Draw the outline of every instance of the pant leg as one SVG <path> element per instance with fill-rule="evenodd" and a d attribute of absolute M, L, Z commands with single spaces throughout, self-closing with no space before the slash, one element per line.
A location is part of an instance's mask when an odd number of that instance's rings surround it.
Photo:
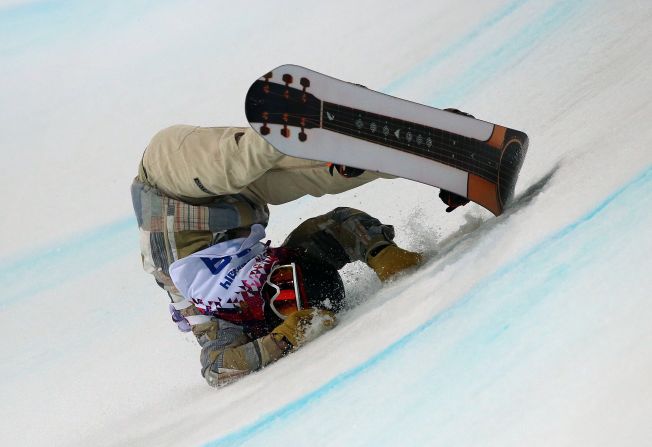
<path fill-rule="evenodd" d="M 307 195 L 318 197 L 328 194 L 338 194 L 356 188 L 379 178 L 394 178 L 388 175 L 367 171 L 358 177 L 350 178 L 344 177 L 337 173 L 331 174 L 327 163 L 319 161 L 308 160 L 285 156 L 278 160 L 275 166 L 248 186 L 247 192 L 260 201 L 274 205 L 283 204 Z"/>
<path fill-rule="evenodd" d="M 329 264 L 334 268 L 339 270 L 347 263 L 357 261 L 367 262 L 370 254 L 380 248 L 388 245 L 392 245 L 395 234 L 392 226 L 383 224 L 377 219 L 361 211 L 346 207 L 340 207 L 328 213 L 307 220 L 290 233 L 283 245 L 289 247 L 302 249 L 309 257 Z"/>
<path fill-rule="evenodd" d="M 142 164 L 148 183 L 171 196 L 190 200 L 239 193 L 260 204 L 279 204 L 286 203 L 306 195 L 319 196 L 347 191 L 380 177 L 390 177 L 379 173 L 367 172 L 357 178 L 346 178 L 338 174 L 329 175 L 327 163 L 285 156 L 268 143 L 251 128 L 223 127 L 199 127 L 183 125 L 176 125 L 161 131 L 153 137 L 144 154 Z"/>
<path fill-rule="evenodd" d="M 248 185 L 274 166 L 283 155 L 274 148 L 249 128 L 225 127 L 202 127 L 183 125 L 176 125 L 159 131 L 152 139 L 144 153 L 143 164 L 150 184 L 173 196 L 185 198 L 200 198 L 239 193 Z"/>

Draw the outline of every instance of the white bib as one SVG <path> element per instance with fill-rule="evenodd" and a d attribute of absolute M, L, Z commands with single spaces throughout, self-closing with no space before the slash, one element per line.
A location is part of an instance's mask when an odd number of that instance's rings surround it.
<path fill-rule="evenodd" d="M 251 227 L 251 233 L 249 237 L 230 240 L 211 246 L 172 263 L 169 270 L 172 280 L 184 297 L 194 302 L 197 308 L 209 311 L 215 311 L 221 309 L 233 309 L 249 295 L 259 293 L 276 259 L 267 255 L 267 246 L 260 241 L 265 237 L 265 231 L 263 225 L 256 224 Z"/>

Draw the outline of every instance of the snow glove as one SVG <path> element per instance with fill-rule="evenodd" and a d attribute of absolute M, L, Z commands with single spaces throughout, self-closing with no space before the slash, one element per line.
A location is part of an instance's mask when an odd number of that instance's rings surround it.
<path fill-rule="evenodd" d="M 357 177 L 361 175 L 365 172 L 363 169 L 355 168 L 339 164 L 331 163 L 329 165 L 329 172 L 332 177 L 335 169 L 342 176 L 348 178 L 352 178 Z"/>
<path fill-rule="evenodd" d="M 296 348 L 316 338 L 334 327 L 336 323 L 336 319 L 333 312 L 323 309 L 304 309 L 296 312 L 287 317 L 284 322 L 271 331 L 272 335 L 276 337 L 280 336 L 292 346 L 292 348 Z"/>
<path fill-rule="evenodd" d="M 375 272 L 381 281 L 385 282 L 393 278 L 398 274 L 404 271 L 417 266 L 423 262 L 423 258 L 422 254 L 406 250 L 394 245 L 388 245 L 383 248 L 377 253 L 372 253 L 369 257 L 367 263 Z"/>
<path fill-rule="evenodd" d="M 439 198 L 447 205 L 446 212 L 449 213 L 456 209 L 457 207 L 465 205 L 469 203 L 468 199 L 464 197 L 446 190 L 441 189 L 439 193 Z"/>

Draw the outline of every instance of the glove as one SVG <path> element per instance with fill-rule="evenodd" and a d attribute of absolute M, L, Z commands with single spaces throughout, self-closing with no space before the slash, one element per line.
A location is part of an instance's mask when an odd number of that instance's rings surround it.
<path fill-rule="evenodd" d="M 463 206 L 469 203 L 469 200 L 466 198 L 457 194 L 453 193 L 443 189 L 441 189 L 439 193 L 439 198 L 448 206 L 446 210 L 447 214 L 451 212 L 459 206 Z"/>
<path fill-rule="evenodd" d="M 346 166 L 338 164 L 330 163 L 329 166 L 329 172 L 332 177 L 334 169 L 336 169 L 338 173 L 344 177 L 348 178 L 352 178 L 357 177 L 364 173 L 365 171 L 361 169 Z"/>
<path fill-rule="evenodd" d="M 287 317 L 279 326 L 272 330 L 272 335 L 279 335 L 295 348 L 296 348 L 314 339 L 328 330 L 332 329 L 336 323 L 335 315 L 330 311 L 322 309 L 304 309 L 296 312 Z"/>
<path fill-rule="evenodd" d="M 416 266 L 422 263 L 423 257 L 420 253 L 412 252 L 401 248 L 395 245 L 386 245 L 379 253 L 370 255 L 367 263 L 373 269 L 381 281 L 387 281 L 399 273 L 405 270 Z"/>
<path fill-rule="evenodd" d="M 474 116 L 470 114 L 459 110 L 454 108 L 447 108 L 443 110 L 460 115 L 466 116 L 468 117 L 475 118 Z"/>

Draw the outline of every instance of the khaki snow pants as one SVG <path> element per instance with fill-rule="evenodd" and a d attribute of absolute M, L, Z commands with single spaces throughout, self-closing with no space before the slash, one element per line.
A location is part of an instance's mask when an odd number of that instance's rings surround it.
<path fill-rule="evenodd" d="M 172 197 L 195 203 L 201 203 L 202 199 L 231 194 L 240 194 L 257 203 L 277 205 L 289 202 L 306 195 L 318 197 L 327 194 L 337 194 L 354 188 L 380 177 L 392 178 L 383 174 L 367 172 L 356 178 L 347 178 L 329 173 L 326 163 L 285 156 L 268 143 L 251 128 L 223 127 L 200 127 L 184 125 L 176 125 L 161 131 L 154 136 L 144 154 L 138 180 L 148 183 Z"/>

